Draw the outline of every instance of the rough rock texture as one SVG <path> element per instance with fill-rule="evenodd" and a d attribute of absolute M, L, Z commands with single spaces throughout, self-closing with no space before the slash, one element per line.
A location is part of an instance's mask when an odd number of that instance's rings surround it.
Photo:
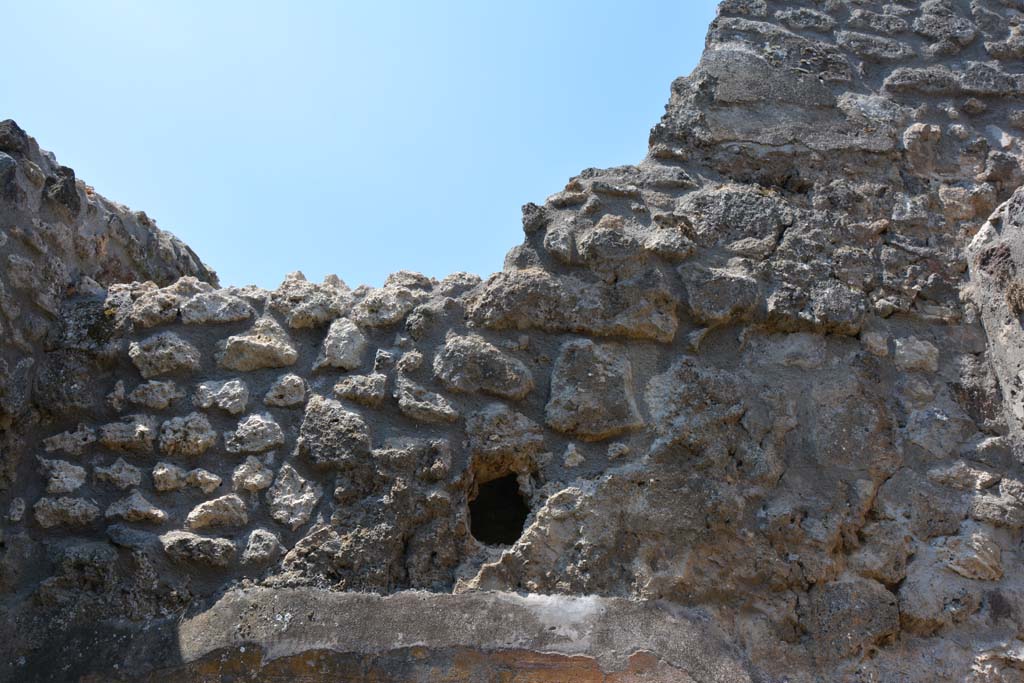
<path fill-rule="evenodd" d="M 1024 6 L 1016 0 L 725 0 L 695 73 L 673 83 L 666 115 L 651 131 L 649 156 L 636 166 L 585 170 L 544 203 L 523 207 L 524 243 L 510 251 L 503 271 L 484 280 L 461 272 L 439 281 L 401 270 L 378 288 L 350 288 L 334 276 L 316 285 L 294 272 L 272 293 L 252 287 L 221 289 L 190 251 L 79 185 L 10 122 L 0 124 L 0 326 L 0 463 L 0 601 L 0 677 L 12 680 L 165 680 L 866 681 L 1006 683 L 1024 680 L 1024 153 Z"/>

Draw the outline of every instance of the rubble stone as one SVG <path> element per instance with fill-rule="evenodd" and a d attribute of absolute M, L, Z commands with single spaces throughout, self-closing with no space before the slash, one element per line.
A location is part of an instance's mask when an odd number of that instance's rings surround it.
<path fill-rule="evenodd" d="M 261 453 L 275 448 L 284 444 L 284 436 L 280 427 L 270 414 L 253 414 L 239 421 L 237 428 L 233 431 L 225 434 L 224 438 L 226 450 L 230 453 Z"/>
<path fill-rule="evenodd" d="M 612 345 L 600 345 L 588 340 L 574 340 L 562 345 L 552 373 L 550 396 L 545 409 L 547 424 L 556 430 L 590 441 L 601 440 L 640 428 L 644 424 L 637 408 L 633 392 L 633 380 L 630 362 L 619 347 Z"/>

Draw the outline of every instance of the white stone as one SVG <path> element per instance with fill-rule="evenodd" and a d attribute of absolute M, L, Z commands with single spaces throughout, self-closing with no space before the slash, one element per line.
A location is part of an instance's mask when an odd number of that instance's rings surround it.
<path fill-rule="evenodd" d="M 216 434 L 205 415 L 195 412 L 183 417 L 176 417 L 163 423 L 160 430 L 160 450 L 167 455 L 198 456 L 207 451 L 216 441 Z"/>
<path fill-rule="evenodd" d="M 193 396 L 193 403 L 197 408 L 208 409 L 215 406 L 220 409 L 234 415 L 241 414 L 245 410 L 249 397 L 249 388 L 241 379 L 231 379 L 233 380 L 203 382 L 198 385 Z"/>
<path fill-rule="evenodd" d="M 211 527 L 232 526 L 243 526 L 248 523 L 248 515 L 244 501 L 236 495 L 231 494 L 200 503 L 187 515 L 186 526 L 194 530 Z"/>
<path fill-rule="evenodd" d="M 293 407 L 302 405 L 305 401 L 306 393 L 306 382 L 296 374 L 285 374 L 278 378 L 270 387 L 263 400 L 266 405 L 277 407 Z"/>
<path fill-rule="evenodd" d="M 258 453 L 267 451 L 284 444 L 284 436 L 280 427 L 269 414 L 252 414 L 240 421 L 236 430 L 225 434 L 225 448 L 230 453 Z"/>
<path fill-rule="evenodd" d="M 308 522 L 314 509 L 322 496 L 322 490 L 320 486 L 301 477 L 291 465 L 283 464 L 279 471 L 273 485 L 269 488 L 266 494 L 272 518 L 293 531 Z"/>
<path fill-rule="evenodd" d="M 154 467 L 152 471 L 152 476 L 154 488 L 160 492 L 176 491 L 183 489 L 186 485 L 186 471 L 178 466 L 164 462 L 158 462 Z"/>
<path fill-rule="evenodd" d="M 236 467 L 232 475 L 232 482 L 234 490 L 245 490 L 251 492 L 256 492 L 268 488 L 274 480 L 274 472 L 255 456 L 248 456 L 244 462 Z"/>
<path fill-rule="evenodd" d="M 356 369 L 360 366 L 367 347 L 367 342 L 364 335 L 354 323 L 346 318 L 339 318 L 331 323 L 320 354 L 314 365 L 313 370 L 330 367 L 348 370 Z"/>
<path fill-rule="evenodd" d="M 279 556 L 281 549 L 280 541 L 276 535 L 265 529 L 254 529 L 250 534 L 241 558 L 242 564 L 263 565 L 270 563 Z"/>
<path fill-rule="evenodd" d="M 221 485 L 222 481 L 221 477 L 204 469 L 198 468 L 189 471 L 185 477 L 185 482 L 190 486 L 197 488 L 207 494 L 211 493 Z"/>

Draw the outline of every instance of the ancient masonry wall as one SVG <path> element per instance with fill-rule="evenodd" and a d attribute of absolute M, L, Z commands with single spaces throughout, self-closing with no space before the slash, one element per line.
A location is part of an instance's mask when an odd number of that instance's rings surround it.
<path fill-rule="evenodd" d="M 351 289 L 335 276 L 315 284 L 294 273 L 275 290 L 215 286 L 205 265 L 179 267 L 180 279 L 80 287 L 54 297 L 51 331 L 21 349 L 28 392 L 8 421 L 0 582 L 13 615 L 7 646 L 23 671 L 45 671 L 41 643 L 54 642 L 53 613 L 66 625 L 120 620 L 153 623 L 201 611 L 178 635 L 189 677 L 246 661 L 240 642 L 284 648 L 246 614 L 287 594 L 316 612 L 315 589 L 394 595 L 394 599 L 324 598 L 352 609 L 408 609 L 408 632 L 431 633 L 415 605 L 449 605 L 453 615 L 488 603 L 531 616 L 552 609 L 521 596 L 553 595 L 559 610 L 584 610 L 577 596 L 594 596 L 583 633 L 607 615 L 667 608 L 689 644 L 702 636 L 678 624 L 696 622 L 729 664 L 696 663 L 683 645 L 621 644 L 626 655 L 653 648 L 659 680 L 1020 681 L 1024 670 L 1024 477 L 1022 293 L 1018 269 L 1024 267 L 1024 148 L 1024 6 L 1017 0 L 930 0 L 923 2 L 725 0 L 695 74 L 675 82 L 665 117 L 652 131 L 649 157 L 636 166 L 584 171 L 543 204 L 523 207 L 524 243 L 510 252 L 503 271 L 485 279 L 458 273 L 439 281 L 403 270 L 380 287 Z M 26 324 L 14 305 L 32 296 L 9 255 L 1 309 L 11 330 Z M 598 657 L 560 625 L 553 641 L 530 641 L 543 652 Z M 26 157 L 0 137 L 0 164 L 25 188 Z M 225 613 L 248 624 L 245 638 L 225 634 Z M 21 223 L 0 248 L 27 242 L 34 230 Z M 505 648 L 507 640 L 458 645 L 479 654 Z M 603 675 L 605 660 L 585 659 L 576 674 Z"/>

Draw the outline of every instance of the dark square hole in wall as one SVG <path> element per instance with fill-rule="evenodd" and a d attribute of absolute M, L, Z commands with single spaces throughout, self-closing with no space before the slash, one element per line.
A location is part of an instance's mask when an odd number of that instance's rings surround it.
<path fill-rule="evenodd" d="M 471 534 L 480 542 L 489 545 L 512 545 L 519 539 L 529 512 L 529 507 L 519 489 L 516 475 L 512 474 L 479 485 L 477 497 L 469 502 Z"/>

